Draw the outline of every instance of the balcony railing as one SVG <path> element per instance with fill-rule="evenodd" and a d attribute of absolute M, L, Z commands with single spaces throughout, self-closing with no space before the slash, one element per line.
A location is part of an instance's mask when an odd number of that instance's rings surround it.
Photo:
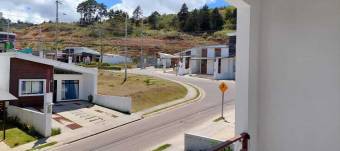
<path fill-rule="evenodd" d="M 247 133 L 242 133 L 242 134 L 231 139 L 218 145 L 208 151 L 224 151 L 228 148 L 233 144 L 239 141 L 240 143 L 241 141 L 242 147 L 240 151 L 248 151 L 248 144 L 250 137 L 251 136 Z"/>

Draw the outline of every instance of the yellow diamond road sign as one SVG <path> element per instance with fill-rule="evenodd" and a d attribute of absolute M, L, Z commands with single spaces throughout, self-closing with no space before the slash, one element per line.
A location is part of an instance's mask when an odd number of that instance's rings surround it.
<path fill-rule="evenodd" d="M 219 87 L 220 91 L 223 93 L 225 93 L 228 89 L 228 85 L 224 82 L 222 82 Z"/>

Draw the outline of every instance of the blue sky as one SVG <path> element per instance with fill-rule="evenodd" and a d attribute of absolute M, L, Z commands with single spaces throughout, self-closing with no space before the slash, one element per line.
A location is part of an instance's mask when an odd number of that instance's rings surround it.
<path fill-rule="evenodd" d="M 229 4 L 224 0 L 214 0 L 214 2 L 208 3 L 208 6 L 211 8 L 219 7 L 228 6 Z M 109 8 L 116 4 L 121 3 L 121 0 L 97 0 L 97 2 L 102 3 L 103 3 L 109 7 Z M 162 1 L 166 1 L 168 0 L 164 0 Z"/>

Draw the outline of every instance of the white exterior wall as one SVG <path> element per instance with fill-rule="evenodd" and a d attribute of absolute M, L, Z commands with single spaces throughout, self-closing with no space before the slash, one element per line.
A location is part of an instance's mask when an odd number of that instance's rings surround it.
<path fill-rule="evenodd" d="M 160 63 L 164 68 L 164 62 L 166 67 L 166 68 L 170 68 L 171 66 L 171 59 L 169 58 L 160 58 Z"/>
<path fill-rule="evenodd" d="M 215 48 L 207 48 L 207 57 L 210 58 L 214 58 L 215 56 Z"/>
<path fill-rule="evenodd" d="M 47 137 L 51 136 L 52 124 L 52 102 L 53 94 L 51 93 L 46 93 L 44 97 L 44 113 L 14 106 L 8 106 L 8 116 L 13 118 L 17 117 L 20 121 L 18 122 L 22 123 L 32 125 L 38 133 L 45 137 Z"/>
<path fill-rule="evenodd" d="M 54 74 L 54 80 L 57 80 L 57 101 L 71 101 L 69 100 L 62 100 L 62 80 L 79 80 L 79 99 L 82 100 L 88 100 L 88 96 L 90 95 L 94 96 L 96 95 L 97 83 L 96 85 L 97 78 L 96 76 L 89 74 L 84 74 L 80 75 L 74 74 Z"/>
<path fill-rule="evenodd" d="M 235 59 L 233 58 L 223 58 L 221 61 L 221 73 L 218 73 L 218 59 L 215 63 L 214 61 L 215 68 L 214 75 L 214 79 L 219 80 L 235 80 L 235 74 L 234 70 L 235 66 Z"/>
<path fill-rule="evenodd" d="M 45 114 L 40 112 L 22 108 L 14 106 L 8 106 L 8 113 L 9 117 L 15 117 L 19 118 L 21 123 L 32 125 L 35 129 L 40 134 L 46 137 L 50 136 L 45 133 L 46 128 L 45 125 L 46 125 L 45 122 L 46 121 Z M 51 130 L 51 126 L 50 129 L 48 130 Z"/>
<path fill-rule="evenodd" d="M 132 101 L 131 97 L 124 97 L 112 96 L 96 95 L 96 100 L 95 98 L 94 103 L 111 109 L 117 110 L 123 112 L 131 113 L 132 111 Z"/>
<path fill-rule="evenodd" d="M 221 57 L 229 57 L 229 48 L 222 48 L 221 51 Z"/>
<path fill-rule="evenodd" d="M 200 60 L 195 60 L 191 59 L 190 62 L 190 66 L 191 72 L 192 74 L 196 74 L 200 72 Z"/>
<path fill-rule="evenodd" d="M 237 133 L 244 131 L 250 132 L 251 138 L 250 151 L 272 151 L 305 150 L 311 151 L 326 150 L 339 150 L 340 130 L 340 121 L 337 117 L 340 113 L 339 107 L 340 103 L 340 42 L 340 18 L 336 15 L 340 13 L 340 4 L 338 0 L 311 1 L 307 0 L 247 0 L 251 6 L 249 7 L 235 0 L 230 0 L 239 7 L 238 19 L 237 70 L 238 93 L 236 100 L 236 121 Z"/>
<path fill-rule="evenodd" d="M 0 90 L 6 91 L 9 92 L 10 73 L 10 56 L 8 55 L 1 55 L 0 58 Z"/>
<path fill-rule="evenodd" d="M 213 75 L 214 73 L 214 62 L 215 60 L 210 59 L 208 60 L 207 61 L 207 74 L 209 75 Z"/>
<path fill-rule="evenodd" d="M 196 57 L 201 56 L 202 49 L 201 51 L 202 48 L 192 48 L 191 51 L 191 56 L 195 56 Z"/>
<path fill-rule="evenodd" d="M 103 55 L 103 63 L 116 64 L 124 63 L 125 62 L 125 58 L 124 56 L 110 55 Z M 127 58 L 127 62 L 131 63 L 132 62 L 131 58 Z"/>

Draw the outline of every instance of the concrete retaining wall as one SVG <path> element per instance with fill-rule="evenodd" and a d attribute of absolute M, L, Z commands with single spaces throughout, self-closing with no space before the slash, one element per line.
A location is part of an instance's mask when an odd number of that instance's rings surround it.
<path fill-rule="evenodd" d="M 52 103 L 53 93 L 48 93 L 44 95 L 44 113 L 37 111 L 32 110 L 8 105 L 8 116 L 11 117 L 15 117 L 19 118 L 20 122 L 20 123 L 27 124 L 33 126 L 38 133 L 45 137 L 47 137 L 51 136 L 52 124 Z"/>
<path fill-rule="evenodd" d="M 131 113 L 132 107 L 132 99 L 129 97 L 124 97 L 112 96 L 96 95 L 94 102 L 96 104 L 112 109 L 117 110 L 123 112 Z"/>
<path fill-rule="evenodd" d="M 50 118 L 51 120 L 51 115 L 45 114 L 40 112 L 27 109 L 14 106 L 8 106 L 8 113 L 9 117 L 16 117 L 20 119 L 20 123 L 28 124 L 33 126 L 38 133 L 45 137 L 47 137 L 51 135 L 51 124 L 47 124 L 52 122 L 47 122 Z"/>
<path fill-rule="evenodd" d="M 222 141 L 209 138 L 196 135 L 189 134 L 185 134 L 185 151 L 206 151 L 219 144 L 223 142 Z M 233 148 L 233 146 L 230 147 Z"/>

